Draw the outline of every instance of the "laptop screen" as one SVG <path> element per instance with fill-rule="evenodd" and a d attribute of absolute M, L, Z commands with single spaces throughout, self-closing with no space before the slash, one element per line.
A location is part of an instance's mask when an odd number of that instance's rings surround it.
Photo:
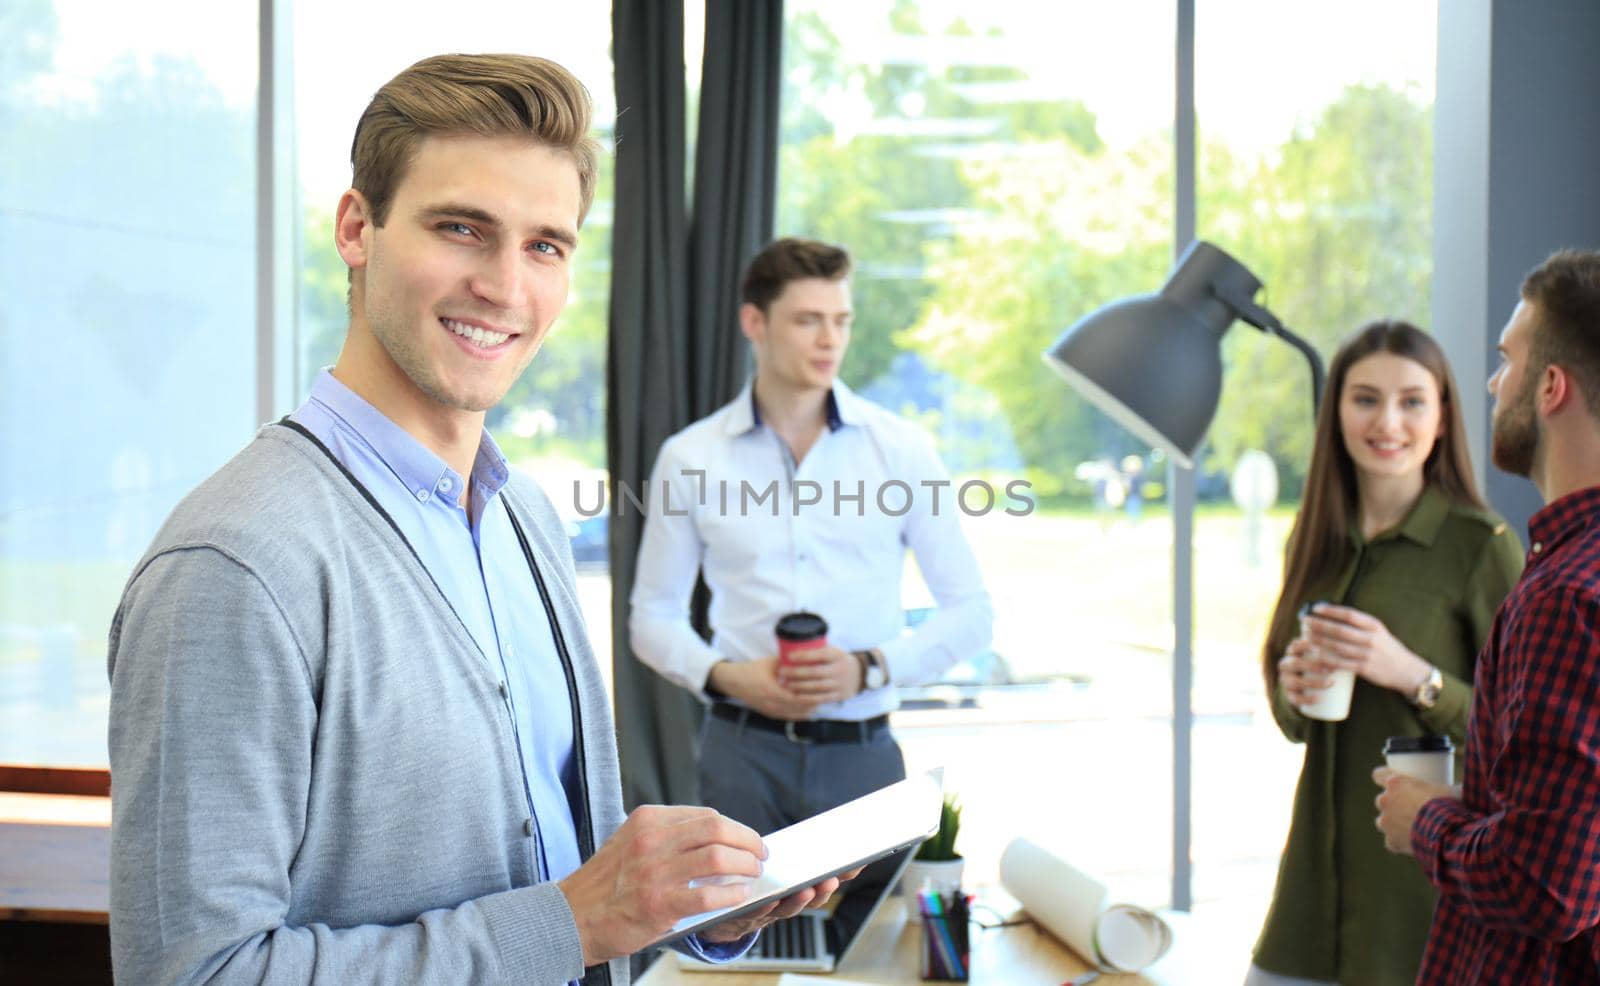
<path fill-rule="evenodd" d="M 825 925 L 825 932 L 829 949 L 840 962 L 844 959 L 864 928 L 887 899 L 916 850 L 915 845 L 896 852 L 867 866 L 857 878 L 844 886 L 843 892 Z"/>

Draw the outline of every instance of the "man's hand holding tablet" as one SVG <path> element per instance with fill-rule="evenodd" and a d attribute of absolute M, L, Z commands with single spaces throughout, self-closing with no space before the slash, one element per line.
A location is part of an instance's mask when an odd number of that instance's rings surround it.
<path fill-rule="evenodd" d="M 772 922 L 796 915 L 808 907 L 820 908 L 824 906 L 841 885 L 857 876 L 862 870 L 857 868 L 849 872 L 823 881 L 813 886 L 771 903 L 747 915 L 726 921 L 700 932 L 700 938 L 712 942 L 734 941 L 762 928 Z M 748 881 L 740 881 L 747 894 L 750 886 Z"/>
<path fill-rule="evenodd" d="M 743 927 L 738 921 L 759 916 L 763 923 L 795 913 L 807 903 L 794 906 L 796 898 L 825 889 L 832 878 L 849 879 L 867 864 L 922 841 L 938 828 L 942 801 L 942 769 L 909 778 L 772 833 L 761 840 L 759 876 L 728 866 L 723 873 L 737 872 L 751 883 L 748 888 L 714 887 L 718 874 L 706 870 L 693 879 L 696 891 L 745 889 L 744 899 L 681 918 L 666 937 L 652 944 L 664 944 L 689 934 L 712 935 Z"/>
<path fill-rule="evenodd" d="M 558 884 L 574 914 L 587 966 L 632 953 L 668 935 L 682 918 L 735 907 L 749 899 L 752 882 L 761 875 L 767 849 L 754 831 L 705 807 L 642 806 L 579 868 Z M 754 910 L 701 930 L 702 939 L 715 942 L 733 941 L 809 906 L 821 906 L 851 873 L 825 879 Z"/>

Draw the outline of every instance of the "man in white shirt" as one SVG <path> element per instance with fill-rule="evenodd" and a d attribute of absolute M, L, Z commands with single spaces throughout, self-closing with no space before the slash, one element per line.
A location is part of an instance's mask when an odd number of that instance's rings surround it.
<path fill-rule="evenodd" d="M 765 834 L 905 777 L 904 759 L 886 721 L 898 701 L 894 686 L 929 680 L 988 645 L 993 615 L 973 554 L 959 527 L 957 494 L 926 432 L 851 392 L 836 379 L 849 342 L 852 314 L 849 255 L 843 249 L 811 241 L 783 238 L 763 249 L 745 272 L 740 322 L 756 358 L 755 379 L 730 404 L 673 436 L 661 448 L 648 487 L 648 511 L 631 602 L 630 631 L 634 653 L 659 673 L 710 703 L 699 766 L 703 802 Z M 774 627 L 781 616 L 803 610 L 827 620 L 827 644 L 779 660 Z M 938 606 L 932 616 L 905 635 L 900 580 L 909 546 Z M 690 602 L 698 571 L 711 589 L 709 644 L 691 626 Z"/>

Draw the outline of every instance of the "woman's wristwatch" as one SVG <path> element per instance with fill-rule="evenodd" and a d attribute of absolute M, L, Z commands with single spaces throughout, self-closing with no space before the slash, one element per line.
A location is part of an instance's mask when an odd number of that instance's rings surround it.
<path fill-rule="evenodd" d="M 1420 683 L 1410 697 L 1411 704 L 1420 709 L 1426 710 L 1434 707 L 1443 689 L 1443 674 L 1436 666 L 1431 668 L 1429 675 Z"/>

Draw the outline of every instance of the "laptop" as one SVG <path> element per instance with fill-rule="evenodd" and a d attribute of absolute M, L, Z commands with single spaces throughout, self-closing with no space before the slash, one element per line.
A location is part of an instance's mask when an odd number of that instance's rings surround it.
<path fill-rule="evenodd" d="M 754 971 L 831 973 L 848 958 L 865 930 L 894 889 L 917 847 L 912 845 L 867 866 L 857 878 L 846 885 L 831 911 L 809 910 L 766 926 L 750 951 L 738 959 L 720 964 L 707 963 L 680 953 L 675 953 L 681 969 L 697 971 L 749 972 Z"/>

